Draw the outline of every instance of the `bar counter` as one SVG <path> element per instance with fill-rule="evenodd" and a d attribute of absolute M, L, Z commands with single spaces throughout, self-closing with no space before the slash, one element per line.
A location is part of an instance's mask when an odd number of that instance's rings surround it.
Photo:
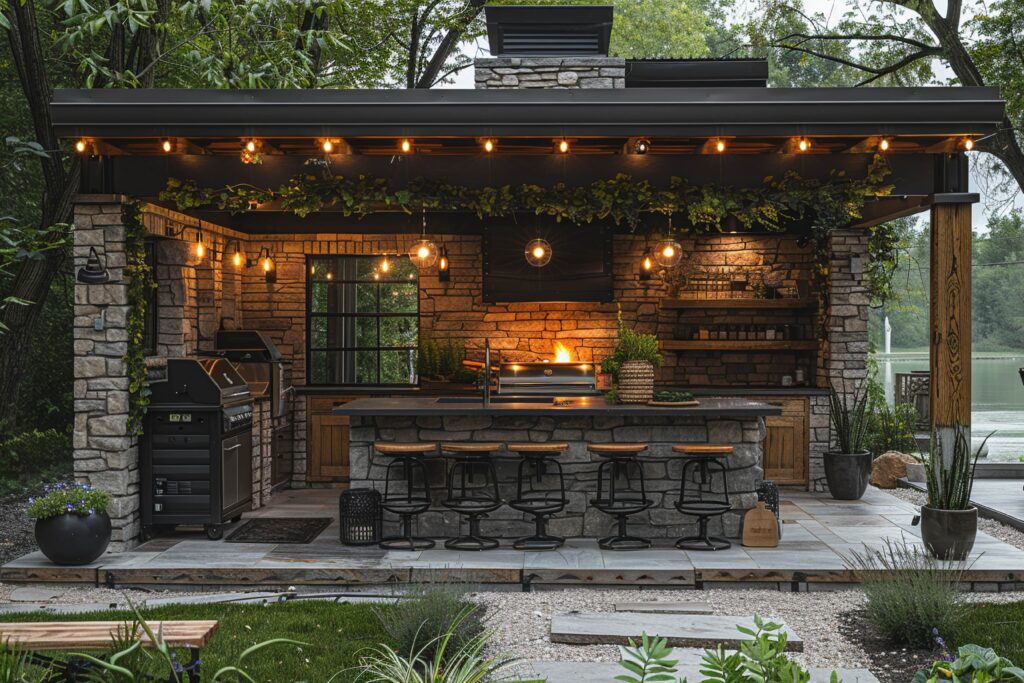
<path fill-rule="evenodd" d="M 349 472 L 351 487 L 384 489 L 386 457 L 373 452 L 374 441 L 415 442 L 565 442 L 569 446 L 561 456 L 569 506 L 550 520 L 549 532 L 560 536 L 596 538 L 609 534 L 614 520 L 588 504 L 596 492 L 598 459 L 587 450 L 587 443 L 642 442 L 649 446 L 642 456 L 648 493 L 656 502 L 652 508 L 630 518 L 629 532 L 655 539 L 674 539 L 694 532 L 695 518 L 682 516 L 673 506 L 678 497 L 682 459 L 671 450 L 676 443 L 716 443 L 733 445 L 734 451 L 727 459 L 729 491 L 734 510 L 711 522 L 711 534 L 737 537 L 742 515 L 757 502 L 757 489 L 763 478 L 764 417 L 781 414 L 780 407 L 736 397 L 700 397 L 698 406 L 664 406 L 609 404 L 601 397 L 529 398 L 522 402 L 495 395 L 487 406 L 479 396 L 359 398 L 334 408 L 334 415 L 350 417 Z M 444 458 L 430 458 L 428 465 L 435 503 L 430 511 L 418 516 L 416 534 L 435 537 L 455 536 L 459 530 L 459 517 L 439 505 L 444 496 Z M 504 506 L 483 521 L 484 534 L 508 539 L 529 534 L 534 526 L 523 514 Z M 508 500 L 515 492 L 517 457 L 502 450 L 496 456 L 502 497 Z M 395 531 L 395 520 L 385 516 L 385 534 Z"/>

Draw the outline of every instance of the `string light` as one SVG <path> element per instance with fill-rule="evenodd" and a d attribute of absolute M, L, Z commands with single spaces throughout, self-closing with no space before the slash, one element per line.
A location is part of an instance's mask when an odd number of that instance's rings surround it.
<path fill-rule="evenodd" d="M 236 247 L 233 256 L 233 264 L 236 268 L 241 267 L 244 261 L 243 255 L 240 249 L 240 244 L 236 241 Z"/>
<path fill-rule="evenodd" d="M 79 139 L 75 144 L 75 150 L 80 154 L 85 153 L 88 147 L 87 141 L 84 139 Z"/>
<path fill-rule="evenodd" d="M 161 144 L 161 148 L 165 153 L 169 153 L 172 151 L 173 147 L 172 143 L 170 139 L 164 139 Z"/>
<path fill-rule="evenodd" d="M 879 150 L 884 152 L 888 150 L 890 146 L 890 141 L 886 138 L 882 138 L 879 144 Z"/>
<path fill-rule="evenodd" d="M 966 151 L 972 151 L 975 145 L 974 140 L 970 138 L 966 138 L 964 141 L 964 147 Z"/>
<path fill-rule="evenodd" d="M 718 139 L 715 144 L 715 148 L 718 153 L 724 152 L 726 148 L 726 144 L 724 140 Z"/>
<path fill-rule="evenodd" d="M 325 276 L 325 277 L 327 280 L 331 280 L 333 279 L 333 275 L 332 272 L 328 271 Z"/>
<path fill-rule="evenodd" d="M 197 257 L 201 259 L 204 257 L 205 251 L 202 239 L 202 231 L 197 231 L 196 244 L 195 252 Z"/>
<path fill-rule="evenodd" d="M 383 256 L 379 266 L 380 273 L 386 274 L 390 271 L 391 265 L 387 257 L 388 256 Z"/>
<path fill-rule="evenodd" d="M 409 139 L 402 139 L 400 143 L 400 148 L 403 153 L 407 153 L 411 152 L 412 148 L 412 141 Z"/>
<path fill-rule="evenodd" d="M 649 140 L 645 138 L 639 138 L 635 143 L 634 148 L 634 152 L 639 155 L 643 155 L 647 153 L 650 149 L 651 144 Z"/>
<path fill-rule="evenodd" d="M 557 148 L 559 152 L 564 154 L 569 152 L 569 142 L 565 139 L 561 139 L 557 144 Z"/>
<path fill-rule="evenodd" d="M 412 244 L 409 249 L 408 253 L 411 260 L 416 267 L 421 269 L 432 266 L 437 260 L 438 252 L 436 244 L 426 237 L 427 221 L 425 210 L 422 213 L 422 229 L 421 238 Z"/>
<path fill-rule="evenodd" d="M 811 145 L 810 141 L 806 138 L 799 138 L 797 145 L 799 152 L 807 152 Z"/>
<path fill-rule="evenodd" d="M 485 139 L 483 142 L 483 148 L 485 152 L 490 153 L 494 151 L 496 145 L 493 139 Z"/>
<path fill-rule="evenodd" d="M 322 148 L 325 153 L 330 153 L 334 150 L 334 145 L 332 141 L 326 138 L 322 143 Z"/>

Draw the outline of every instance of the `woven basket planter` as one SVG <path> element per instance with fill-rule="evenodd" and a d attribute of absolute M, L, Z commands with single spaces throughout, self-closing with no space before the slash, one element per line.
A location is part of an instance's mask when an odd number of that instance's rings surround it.
<path fill-rule="evenodd" d="M 653 399 L 654 383 L 655 374 L 653 365 L 647 361 L 628 361 L 621 365 L 618 376 L 618 395 L 620 402 L 633 404 L 646 403 Z"/>

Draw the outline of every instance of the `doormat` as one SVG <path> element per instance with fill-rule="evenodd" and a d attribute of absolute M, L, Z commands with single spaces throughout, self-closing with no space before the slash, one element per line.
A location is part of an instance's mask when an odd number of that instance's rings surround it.
<path fill-rule="evenodd" d="M 246 522 L 227 537 L 226 542 L 269 543 L 282 543 L 305 544 L 312 541 L 331 524 L 332 518 L 256 518 Z"/>

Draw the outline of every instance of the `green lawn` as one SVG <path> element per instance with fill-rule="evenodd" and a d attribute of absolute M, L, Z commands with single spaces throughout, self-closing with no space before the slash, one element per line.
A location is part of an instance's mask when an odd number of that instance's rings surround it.
<path fill-rule="evenodd" d="M 948 639 L 950 647 L 957 647 L 964 644 L 973 644 L 992 648 L 1000 655 L 1009 659 L 1019 666 L 1024 665 L 1024 601 L 1000 604 L 984 604 L 970 610 L 956 627 Z"/>
<path fill-rule="evenodd" d="M 202 652 L 204 672 L 211 674 L 222 666 L 235 663 L 238 655 L 253 644 L 273 638 L 288 638 L 311 644 L 307 646 L 277 645 L 252 655 L 244 667 L 259 683 L 324 683 L 340 671 L 344 672 L 333 679 L 337 683 L 351 683 L 358 675 L 350 669 L 357 663 L 360 651 L 388 639 L 369 605 L 340 605 L 317 601 L 300 601 L 265 606 L 249 605 L 187 605 L 162 607 L 141 612 L 147 621 L 166 619 L 218 619 L 220 624 L 209 645 Z M 33 614 L 5 615 L 5 621 L 47 621 L 132 620 L 131 612 L 97 612 L 71 615 Z M 181 661 L 187 661 L 187 655 L 180 653 Z"/>

